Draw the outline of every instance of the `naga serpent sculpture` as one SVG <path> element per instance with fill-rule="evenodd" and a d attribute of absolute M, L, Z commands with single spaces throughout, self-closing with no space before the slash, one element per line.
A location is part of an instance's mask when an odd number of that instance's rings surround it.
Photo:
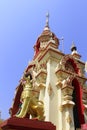
<path fill-rule="evenodd" d="M 32 81 L 30 76 L 32 75 L 30 75 L 26 76 L 28 77 L 24 76 L 22 82 L 23 87 L 23 91 L 22 91 L 20 100 L 21 104 L 19 107 L 19 109 L 15 116 L 20 118 L 24 118 L 24 117 L 28 116 L 29 119 L 31 114 L 31 117 L 39 120 L 44 120 L 44 106 L 43 102 L 38 100 L 33 93 L 34 90 L 33 89 Z"/>

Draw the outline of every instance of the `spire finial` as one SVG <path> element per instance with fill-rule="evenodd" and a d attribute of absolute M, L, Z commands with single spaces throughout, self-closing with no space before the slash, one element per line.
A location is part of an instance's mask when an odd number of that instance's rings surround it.
<path fill-rule="evenodd" d="M 0 112 L 0 120 L 1 118 L 1 110 Z"/>
<path fill-rule="evenodd" d="M 49 27 L 49 12 L 47 12 L 46 15 L 46 27 Z"/>
<path fill-rule="evenodd" d="M 72 41 L 71 51 L 75 50 L 76 52 L 77 50 L 77 49 L 75 45 L 74 41 Z"/>
<path fill-rule="evenodd" d="M 72 42 L 72 46 L 75 46 L 75 44 L 73 40 Z"/>

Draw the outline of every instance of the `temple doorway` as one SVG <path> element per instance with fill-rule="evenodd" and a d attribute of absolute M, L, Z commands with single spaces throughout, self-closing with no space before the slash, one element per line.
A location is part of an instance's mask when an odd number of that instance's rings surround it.
<path fill-rule="evenodd" d="M 85 123 L 84 122 L 84 119 L 82 105 L 82 90 L 80 85 L 79 84 L 79 83 L 77 79 L 73 79 L 72 84 L 72 85 L 74 88 L 72 98 L 73 96 L 73 101 L 75 104 L 73 108 L 73 114 L 74 120 L 75 130 L 80 129 L 81 128 L 81 124 Z"/>

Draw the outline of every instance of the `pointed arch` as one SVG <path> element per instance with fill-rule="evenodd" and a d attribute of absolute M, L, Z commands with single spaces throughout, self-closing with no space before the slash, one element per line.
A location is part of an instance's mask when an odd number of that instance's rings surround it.
<path fill-rule="evenodd" d="M 62 64 L 64 69 L 68 71 L 70 71 L 79 75 L 80 75 L 80 69 L 79 69 L 77 61 L 74 59 L 72 55 L 66 55 L 62 58 L 61 63 Z"/>

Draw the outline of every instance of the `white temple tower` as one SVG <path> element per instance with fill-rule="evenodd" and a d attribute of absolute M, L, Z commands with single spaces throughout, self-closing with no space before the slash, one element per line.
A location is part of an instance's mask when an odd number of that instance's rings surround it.
<path fill-rule="evenodd" d="M 87 78 L 85 77 L 84 66 L 85 68 L 85 63 L 80 60 L 80 56 L 77 51 L 77 49 L 74 44 L 72 45 L 71 50 L 71 54 L 66 55 L 59 50 L 59 40 L 54 33 L 50 31 L 49 24 L 49 18 L 47 14 L 46 25 L 42 33 L 38 38 L 34 47 L 34 57 L 32 61 L 29 64 L 25 71 L 26 73 L 31 72 L 32 72 L 33 78 L 33 85 L 36 91 L 38 91 L 37 97 L 44 103 L 44 111 L 45 121 L 49 121 L 53 123 L 56 127 L 56 130 L 79 130 L 81 129 L 81 125 L 85 123 L 87 120 L 87 93 L 86 84 Z M 20 101 L 17 98 L 18 94 L 19 96 L 22 90 L 19 91 L 18 90 L 14 100 L 13 107 L 13 115 L 15 114 L 17 110 L 17 104 L 15 103 Z M 21 86 L 19 83 L 19 87 L 21 90 Z"/>

